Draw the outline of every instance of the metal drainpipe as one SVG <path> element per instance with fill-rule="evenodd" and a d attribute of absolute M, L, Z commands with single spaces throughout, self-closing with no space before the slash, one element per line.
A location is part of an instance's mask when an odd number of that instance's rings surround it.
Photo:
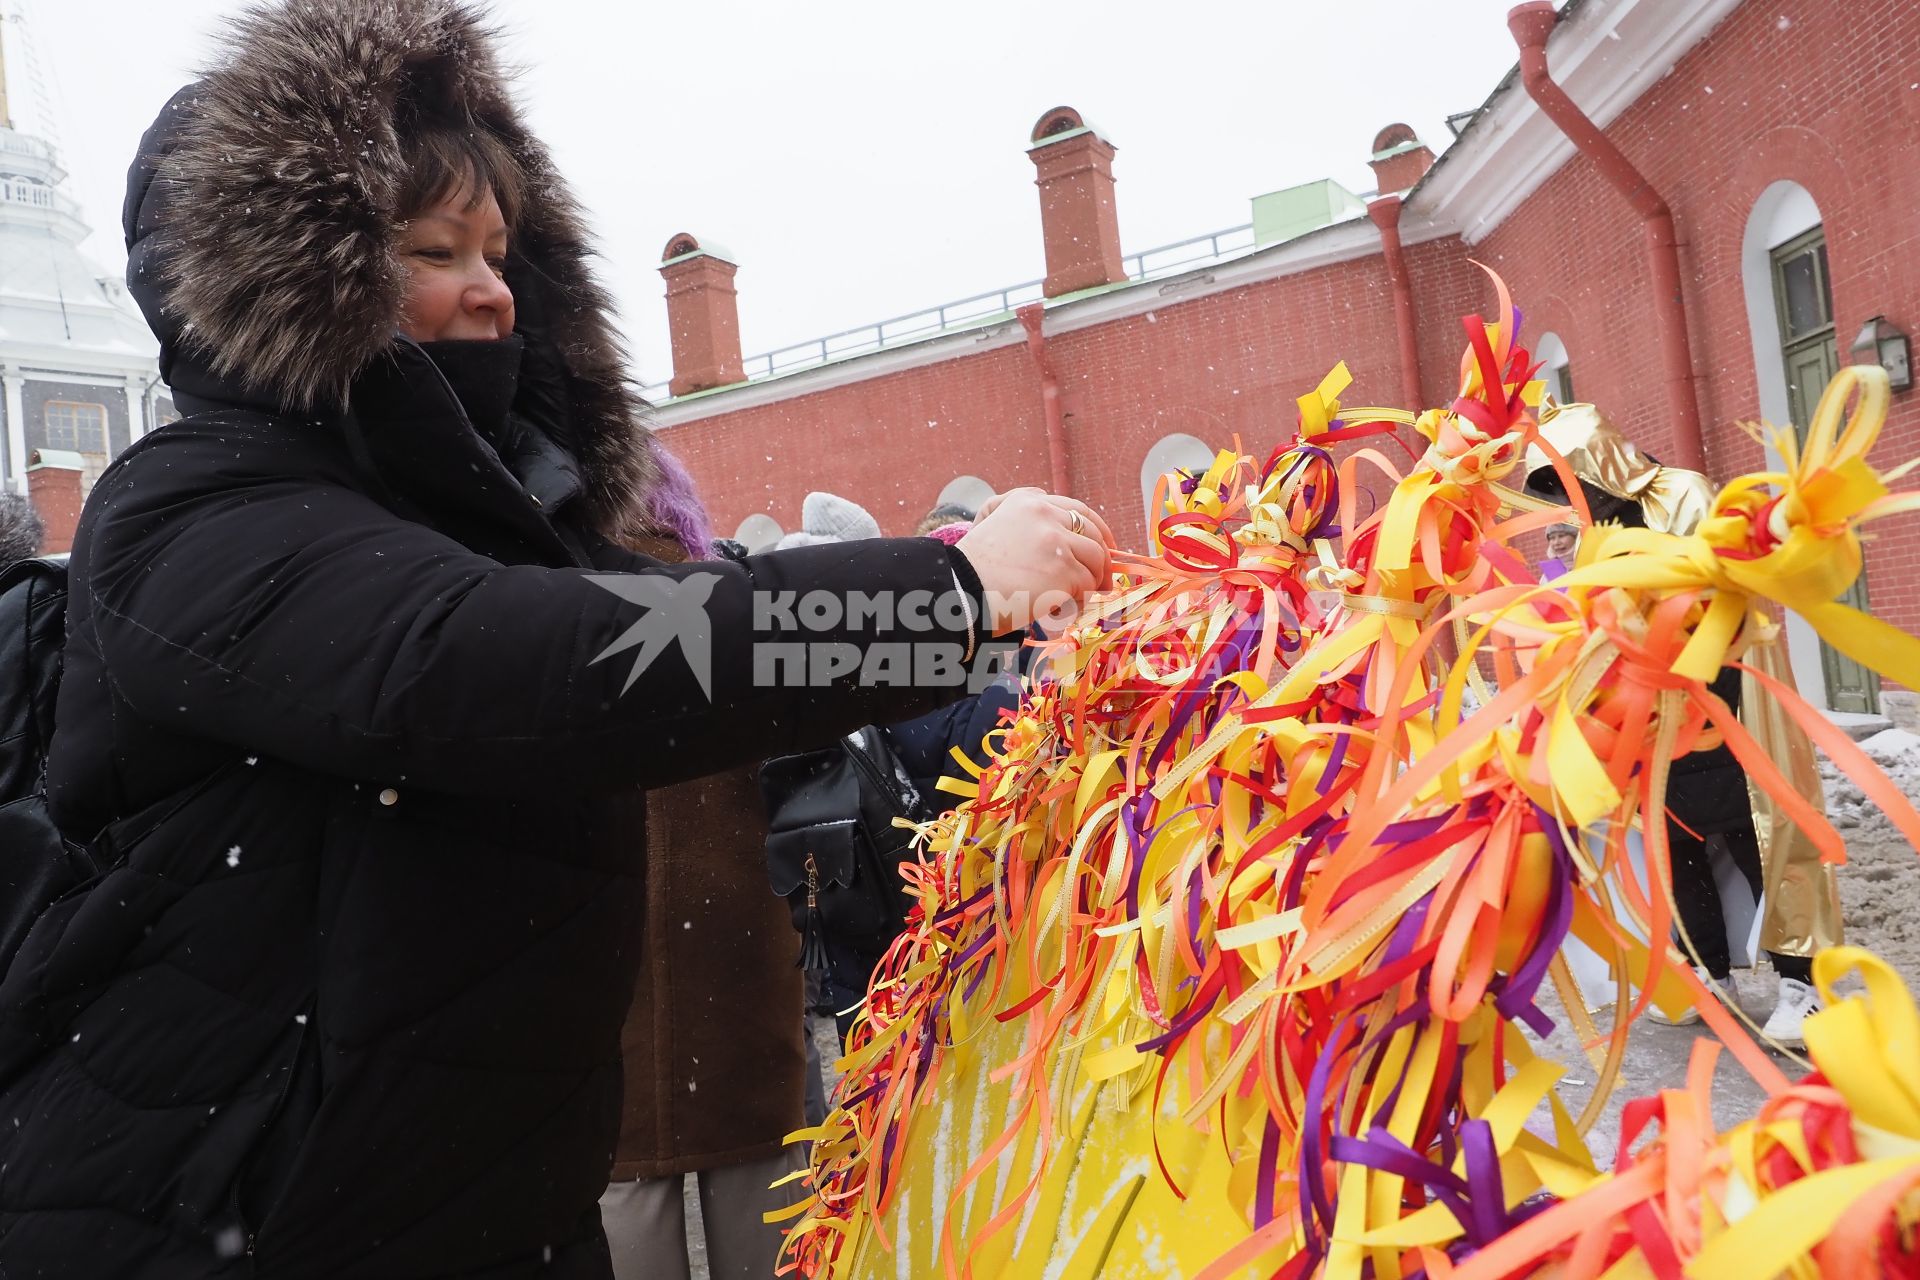
<path fill-rule="evenodd" d="M 1028 349 L 1040 373 L 1045 422 L 1051 492 L 1062 494 L 1068 493 L 1067 451 L 1059 383 L 1052 365 L 1042 327 L 1044 304 L 1036 302 L 1020 307 L 1015 313 L 1025 331 Z"/>
<path fill-rule="evenodd" d="M 1510 9 L 1507 25 L 1519 48 L 1522 81 L 1531 98 L 1641 215 L 1653 279 L 1655 312 L 1671 411 L 1675 420 L 1676 464 L 1697 471 L 1706 471 L 1706 452 L 1696 385 L 1694 381 L 1674 223 L 1669 206 L 1611 141 L 1550 77 L 1545 45 L 1559 18 L 1550 0 L 1533 0 Z"/>
<path fill-rule="evenodd" d="M 1416 413 L 1426 407 L 1422 397 L 1412 291 L 1398 228 L 1403 201 L 1398 195 L 1378 198 L 1367 206 L 1368 215 L 1379 229 L 1385 262 L 1394 297 L 1394 306 L 1401 372 L 1403 407 Z"/>

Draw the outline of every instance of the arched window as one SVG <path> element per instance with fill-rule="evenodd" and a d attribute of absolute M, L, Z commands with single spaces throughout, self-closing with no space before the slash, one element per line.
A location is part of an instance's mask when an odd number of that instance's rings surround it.
<path fill-rule="evenodd" d="M 1822 227 L 1821 214 L 1810 193 L 1796 182 L 1776 181 L 1762 192 L 1749 215 L 1742 246 L 1742 273 L 1758 382 L 1757 389 L 1762 419 L 1773 424 L 1786 424 L 1792 417 L 1774 288 L 1774 251 Z"/>
<path fill-rule="evenodd" d="M 1534 357 L 1540 364 L 1539 378 L 1546 383 L 1546 392 L 1559 404 L 1573 403 L 1576 398 L 1567 350 L 1563 341 L 1557 334 L 1550 331 L 1541 336 L 1535 346 Z"/>
<path fill-rule="evenodd" d="M 1141 468 L 1142 499 L 1148 526 L 1152 528 L 1161 513 L 1153 508 L 1154 494 L 1160 477 L 1172 471 L 1204 471 L 1213 461 L 1217 451 L 1194 436 L 1182 433 L 1175 433 L 1162 438 L 1148 450 Z"/>
<path fill-rule="evenodd" d="M 784 531 L 774 518 L 764 513 L 754 513 L 742 520 L 733 535 L 734 539 L 742 543 L 749 552 L 755 553 L 771 549 L 782 537 Z"/>
<path fill-rule="evenodd" d="M 1742 274 L 1762 420 L 1777 427 L 1790 423 L 1804 432 L 1813 409 L 1840 362 L 1828 274 L 1827 244 L 1821 212 L 1810 192 L 1798 183 L 1782 179 L 1765 188 L 1750 211 L 1742 242 Z M 1871 671 L 1821 641 L 1809 626 L 1790 613 L 1788 617 L 1788 652 L 1800 692 L 1818 705 L 1837 712 L 1878 713 L 1879 680 Z M 1865 571 L 1841 600 L 1868 611 Z M 1778 468 L 1783 462 L 1770 444 L 1767 450 L 1769 468 Z"/>

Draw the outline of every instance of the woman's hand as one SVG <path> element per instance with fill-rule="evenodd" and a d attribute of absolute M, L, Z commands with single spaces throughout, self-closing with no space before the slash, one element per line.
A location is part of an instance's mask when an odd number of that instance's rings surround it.
<path fill-rule="evenodd" d="M 1083 502 L 1030 487 L 1013 489 L 986 502 L 972 527 L 957 543 L 980 578 L 993 634 L 1022 630 L 1038 620 L 1056 625 L 1072 615 L 1087 595 L 1110 585 L 1113 537 L 1104 520 Z"/>

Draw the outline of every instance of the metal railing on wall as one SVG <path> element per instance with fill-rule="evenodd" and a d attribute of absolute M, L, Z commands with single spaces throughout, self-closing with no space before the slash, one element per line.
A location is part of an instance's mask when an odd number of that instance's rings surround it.
<path fill-rule="evenodd" d="M 756 382 L 956 331 L 980 326 L 1011 315 L 1017 308 L 1044 299 L 1043 280 L 1030 280 L 747 357 L 743 362 L 746 382 Z M 1143 281 L 1235 258 L 1255 249 L 1253 226 L 1249 223 L 1123 256 L 1123 266 L 1130 281 Z M 642 394 L 655 405 L 669 399 L 667 380 L 643 385 Z"/>
<path fill-rule="evenodd" d="M 0 135 L 0 150 L 39 157 L 51 160 L 57 159 L 54 149 L 47 143 L 37 138 L 9 131 Z"/>
<path fill-rule="evenodd" d="M 59 190 L 39 183 L 23 180 L 0 179 L 0 202 L 53 211 L 84 222 L 84 211 L 77 201 Z"/>

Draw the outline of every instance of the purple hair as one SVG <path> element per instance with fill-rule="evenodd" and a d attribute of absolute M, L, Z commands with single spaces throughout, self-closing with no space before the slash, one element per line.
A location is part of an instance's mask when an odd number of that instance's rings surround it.
<path fill-rule="evenodd" d="M 696 491 L 693 479 L 683 463 L 655 441 L 654 450 L 658 463 L 659 481 L 645 498 L 646 520 L 660 531 L 672 534 L 685 548 L 691 559 L 706 559 L 712 556 L 713 533 L 710 518 Z"/>

